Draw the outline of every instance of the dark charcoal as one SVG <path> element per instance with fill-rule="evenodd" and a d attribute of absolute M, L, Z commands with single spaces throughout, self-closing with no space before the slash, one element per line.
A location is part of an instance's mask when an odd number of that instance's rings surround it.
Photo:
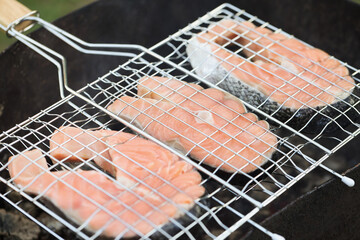
<path fill-rule="evenodd" d="M 20 213 L 18 212 L 8 212 L 4 209 L 0 209 L 0 239 L 13 239 L 26 240 L 37 239 L 40 232 L 40 227 L 35 223 L 30 220 Z"/>

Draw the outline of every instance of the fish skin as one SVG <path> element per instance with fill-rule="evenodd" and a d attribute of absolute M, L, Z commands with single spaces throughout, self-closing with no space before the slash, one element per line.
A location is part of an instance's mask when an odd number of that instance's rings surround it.
<path fill-rule="evenodd" d="M 158 181 L 157 190 L 166 197 L 171 199 L 178 207 L 171 202 L 167 201 L 161 196 L 154 192 L 150 195 L 142 184 L 133 187 L 131 192 L 124 188 L 116 181 L 110 180 L 106 175 L 96 171 L 88 171 L 78 170 L 71 172 L 66 170 L 50 172 L 43 154 L 39 148 L 10 157 L 8 161 L 8 169 L 13 182 L 20 187 L 24 187 L 24 191 L 31 194 L 41 195 L 49 200 L 69 218 L 80 225 L 89 220 L 85 228 L 90 231 L 95 232 L 104 227 L 103 235 L 110 237 L 115 237 L 125 232 L 122 238 L 132 238 L 139 234 L 133 229 L 129 228 L 127 224 L 135 228 L 142 234 L 146 234 L 154 228 L 152 224 L 158 227 L 167 226 L 166 230 L 171 231 L 169 223 L 169 217 L 182 219 L 185 211 L 193 211 L 194 201 L 204 195 L 205 189 L 200 185 L 201 175 L 191 167 L 185 168 L 185 171 L 173 176 L 168 181 L 184 192 L 180 192 L 162 181 Z M 108 212 L 116 215 L 119 219 L 115 218 Z M 176 163 L 184 162 L 177 159 Z M 148 178 L 142 180 L 149 182 Z M 155 210 L 150 204 L 156 207 Z"/>
<path fill-rule="evenodd" d="M 349 110 L 356 101 L 357 89 L 352 78 L 348 76 L 349 72 L 340 62 L 329 57 L 327 53 L 315 48 L 311 48 L 296 40 L 260 27 L 256 28 L 251 22 L 238 22 L 229 19 L 225 19 L 209 27 L 207 32 L 202 32 L 190 39 L 186 51 L 197 74 L 212 83 L 218 83 L 220 87 L 265 112 L 297 129 L 301 129 L 305 132 L 315 132 L 322 131 L 325 126 L 325 132 L 330 132 L 342 125 L 344 126 L 350 121 L 346 118 L 357 118 L 356 109 Z M 306 79 L 310 79 L 311 84 L 305 87 L 303 92 L 290 89 L 287 85 L 277 85 L 276 81 L 283 82 L 266 73 L 259 66 L 271 72 L 282 74 L 288 82 L 293 82 L 300 86 L 304 80 L 295 76 L 306 68 L 316 72 L 336 85 L 332 86 L 324 80 L 318 78 L 307 70 L 299 75 Z M 251 61 L 247 61 L 241 57 L 227 50 L 221 49 L 215 42 L 221 45 L 229 42 L 229 39 L 247 47 L 243 52 L 246 56 L 251 57 Z M 271 41 L 261 34 L 278 41 L 304 55 L 306 58 L 300 56 L 287 50 L 279 44 L 274 44 L 264 51 L 263 45 L 267 46 Z M 312 64 L 310 60 L 317 62 L 321 65 L 331 69 L 338 74 L 341 78 L 327 72 L 316 64 Z M 243 72 L 248 70 L 257 76 L 261 76 L 257 84 L 250 84 L 254 78 Z M 313 92 L 319 99 L 313 99 L 306 91 Z M 260 79 L 270 78 L 274 88 L 265 81 Z M 256 39 L 256 43 L 245 45 L 251 43 L 245 38 Z M 292 97 L 287 97 L 281 91 L 292 93 Z M 286 69 L 282 69 L 271 62 L 272 60 Z M 228 62 L 232 62 L 236 67 L 224 62 L 225 57 Z M 336 123 L 332 120 L 335 116 L 339 118 Z M 325 93 L 320 89 L 328 88 Z M 343 111 L 348 111 L 346 115 L 342 115 Z M 288 57 L 295 62 L 287 61 Z M 215 34 L 221 32 L 221 37 Z M 338 86 L 346 89 L 342 91 Z M 298 102 L 297 97 L 303 99 Z M 233 30 L 224 30 L 229 27 Z M 262 80 L 265 84 L 259 84 Z M 273 54 L 270 50 L 275 51 Z"/>
<path fill-rule="evenodd" d="M 277 140 L 275 135 L 270 132 L 268 123 L 264 121 L 259 121 L 255 123 L 246 119 L 242 116 L 238 114 L 227 127 L 232 131 L 218 131 L 217 127 L 203 121 L 201 122 L 195 120 L 197 117 L 192 114 L 187 110 L 165 101 L 159 101 L 154 99 L 144 98 L 135 98 L 127 96 L 123 96 L 108 106 L 108 110 L 133 123 L 139 126 L 151 135 L 163 142 L 169 144 L 174 145 L 185 153 L 189 153 L 194 158 L 199 161 L 203 161 L 208 165 L 215 167 L 221 167 L 222 171 L 233 172 L 241 171 L 246 172 L 252 172 L 268 160 L 276 149 Z M 245 124 L 246 131 L 243 131 L 241 127 Z M 239 154 L 234 155 L 233 151 Z M 251 147 L 244 147 L 247 145 Z M 213 139 L 209 138 L 210 135 Z M 220 142 L 223 146 L 219 145 Z"/>

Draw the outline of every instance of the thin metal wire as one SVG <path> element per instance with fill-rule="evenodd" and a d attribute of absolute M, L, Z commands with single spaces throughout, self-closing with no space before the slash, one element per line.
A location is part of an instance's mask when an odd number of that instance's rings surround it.
<path fill-rule="evenodd" d="M 160 193 L 160 188 L 170 184 L 178 192 L 186 194 L 183 190 L 173 185 L 171 181 L 161 177 L 155 172 L 140 164 L 136 160 L 106 143 L 103 138 L 95 137 L 93 142 L 85 144 L 77 139 L 78 135 L 72 136 L 62 131 L 69 139 L 58 146 L 64 148 L 65 144 L 73 141 L 82 146 L 78 151 L 68 153 L 79 158 L 79 163 L 75 167 L 67 164 L 68 158 L 56 162 L 45 171 L 52 173 L 60 168 L 68 173 L 56 179 L 97 206 L 97 210 L 80 224 L 73 224 L 43 204 L 42 199 L 52 185 L 33 198 L 26 192 L 27 186 L 20 188 L 11 182 L 17 177 L 7 178 L 0 177 L 1 181 L 56 219 L 83 238 L 95 239 L 114 221 L 120 221 L 128 228 L 116 237 L 117 240 L 132 230 L 143 239 L 148 239 L 154 232 L 159 232 L 167 238 L 176 239 L 184 235 L 191 239 L 196 239 L 194 228 L 199 225 L 207 236 L 213 239 L 224 239 L 247 221 L 274 239 L 280 237 L 265 229 L 250 219 L 264 207 L 277 198 L 290 187 L 319 165 L 342 179 L 346 178 L 323 166 L 322 162 L 346 143 L 360 133 L 360 129 L 353 120 L 344 115 L 357 129 L 349 130 L 339 126 L 347 135 L 343 138 L 334 138 L 336 146 L 328 146 L 321 144 L 322 135 L 306 136 L 274 118 L 272 114 L 267 114 L 245 102 L 247 108 L 262 116 L 279 124 L 278 129 L 287 129 L 291 134 L 283 136 L 276 130 L 278 159 L 273 159 L 254 148 L 252 144 L 256 141 L 270 148 L 275 146 L 265 142 L 262 138 L 249 131 L 250 126 L 256 125 L 263 129 L 257 122 L 242 128 L 210 108 L 193 100 L 194 94 L 202 94 L 200 90 L 187 97 L 179 91 L 185 86 L 171 90 L 185 99 L 180 102 L 173 102 L 170 93 L 163 95 L 159 101 L 172 102 L 173 108 L 180 108 L 193 117 L 198 116 L 183 106 L 184 101 L 192 101 L 214 116 L 228 122 L 207 137 L 219 146 L 211 151 L 202 146 L 203 141 L 196 142 L 174 129 L 169 129 L 193 144 L 186 154 L 190 154 L 194 148 L 200 148 L 207 153 L 198 162 L 194 162 L 187 156 L 174 150 L 148 133 L 151 124 L 156 122 L 165 128 L 169 128 L 167 124 L 159 120 L 161 116 L 171 116 L 199 134 L 204 134 L 190 124 L 168 112 L 164 112 L 159 116 L 154 117 L 146 113 L 146 109 L 138 109 L 140 113 L 151 119 L 150 123 L 139 128 L 106 109 L 114 100 L 121 100 L 121 96 L 128 95 L 144 99 L 136 94 L 140 77 L 148 77 L 156 81 L 155 75 L 186 81 L 194 81 L 199 84 L 207 82 L 194 73 L 195 69 L 190 70 L 189 57 L 185 52 L 188 40 L 211 24 L 225 18 L 245 19 L 276 32 L 286 33 L 247 13 L 228 4 L 224 4 L 149 49 L 134 45 L 116 45 L 87 43 L 38 18 L 28 18 L 39 23 L 52 33 L 77 50 L 89 54 L 106 54 L 133 57 L 127 62 L 87 85 L 78 91 L 69 88 L 66 75 L 66 61 L 61 55 L 21 34 L 14 30 L 8 31 L 38 52 L 57 66 L 62 100 L 0 135 L 0 152 L 13 155 L 20 154 L 27 150 L 38 148 L 49 151 L 51 136 L 55 130 L 64 125 L 77 127 L 89 130 L 108 129 L 118 129 L 116 121 L 121 123 L 120 131 L 133 131 L 139 136 L 152 140 L 182 159 L 203 174 L 201 185 L 207 189 L 206 199 L 215 203 L 216 207 L 209 206 L 198 199 L 193 204 L 204 211 L 199 215 L 177 204 L 172 199 Z M 102 159 L 124 174 L 133 177 L 136 183 L 133 187 L 120 186 L 139 198 L 130 205 L 124 204 L 125 209 L 118 213 L 113 213 L 63 180 L 68 174 L 75 174 L 99 191 L 116 201 L 118 196 L 112 196 L 90 180 L 81 176 L 77 171 L 84 168 L 89 169 L 103 175 L 115 184 L 122 184 L 102 171 L 100 167 L 91 162 L 97 157 Z M 139 202 L 145 202 L 158 212 L 166 204 L 172 204 L 192 221 L 188 224 L 182 223 L 180 219 L 170 217 L 169 222 L 181 230 L 173 235 L 148 220 L 149 214 L 141 215 L 132 208 Z M 248 163 L 225 178 L 217 176 L 223 165 L 228 163 L 214 154 L 219 148 L 225 148 Z M 144 178 L 140 178 L 121 168 L 108 159 L 104 159 L 102 154 L 112 148 L 134 165 L 149 174 Z M 237 141 L 260 156 L 268 159 L 270 166 L 260 166 L 250 161 L 232 149 L 225 144 L 231 141 Z M 91 233 L 86 232 L 86 225 L 101 211 L 107 212 L 113 218 L 98 230 Z M 161 196 L 165 201 L 156 206 L 134 191 L 135 186 L 143 185 L 149 188 L 151 193 Z M 245 143 L 226 131 L 226 126 L 233 126 L 255 138 L 249 143 Z M 214 169 L 209 170 L 203 166 L 210 155 L 224 161 Z M 261 52 L 255 52 L 245 46 L 241 46 L 233 39 L 228 39 L 230 43 L 240 46 L 236 54 L 245 49 L 253 54 L 245 59 L 248 63 L 256 56 L 261 56 Z M 133 224 L 129 224 L 119 217 L 124 211 L 130 211 L 140 218 Z M 140 51 L 140 54 L 94 50 L 90 48 L 116 48 Z M 248 210 L 233 208 L 230 204 L 240 200 L 246 201 L 253 206 Z M 152 226 L 153 230 L 146 234 L 141 233 L 135 226 L 142 221 Z M 228 225 L 229 219 L 223 219 L 217 214 L 229 209 L 237 217 Z M 305 150 L 307 146 L 312 146 L 324 154 L 318 157 L 308 155 Z M 155 188 L 145 183 L 151 176 L 161 180 L 162 184 Z M 90 146 L 97 142 L 107 145 L 107 149 L 102 152 L 94 151 Z M 258 174 L 241 173 L 248 164 L 256 165 Z M 81 159 L 78 152 L 87 148 L 94 156 L 89 159 Z M 233 185 L 232 181 L 240 172 L 246 183 L 240 186 Z M 214 220 L 222 231 L 215 233 L 207 222 L 208 217 Z M 210 96 L 205 96 L 228 111 L 235 112 L 232 108 Z M 218 131 L 230 139 L 223 143 L 213 138 Z M 352 71 L 352 76 L 355 80 L 359 70 L 342 63 Z M 8 163 L 2 161 L 0 171 L 7 171 Z M 57 234 L 36 220 L 37 223 L 55 236 Z M 282 69 L 287 70 L 282 66 L 269 59 L 267 60 Z M 161 86 L 166 86 L 166 82 L 158 82 L 160 86 L 150 91 L 155 91 Z M 271 46 L 262 46 L 264 50 L 272 52 Z M 293 76 L 303 79 L 303 71 Z M 208 86 L 219 89 L 218 84 L 208 84 Z M 255 43 L 259 46 L 258 39 L 251 40 L 250 44 Z M 65 96 L 64 89 L 68 90 L 72 95 Z M 356 102 L 352 108 L 359 114 Z M 40 178 L 38 174 L 28 185 Z M 165 50 L 169 55 L 162 55 L 160 50 Z M 327 81 L 323 76 L 312 73 L 318 77 Z M 151 103 L 150 108 L 155 108 L 156 104 Z M 298 91 L 306 91 L 304 86 Z M 44 154 L 54 160 L 52 155 Z M 214 184 L 219 187 L 208 188 Z M 22 208 L 8 200 L 19 209 Z M 322 65 L 313 61 L 313 65 Z M 262 38 L 270 39 L 265 34 Z M 225 58 L 221 60 L 230 64 Z M 233 65 L 234 69 L 240 67 Z M 266 129 L 264 134 L 270 130 Z"/>
<path fill-rule="evenodd" d="M 232 56 L 231 54 L 226 58 L 218 60 L 221 62 L 224 62 L 232 66 L 233 66 L 233 70 L 238 69 L 268 85 L 268 86 L 273 87 L 270 83 L 264 81 L 254 74 L 243 69 L 238 67 L 246 62 L 251 63 L 251 59 L 255 56 L 260 56 L 264 58 L 261 54 L 261 51 L 266 49 L 271 52 L 278 54 L 270 49 L 269 50 L 269 46 L 275 43 L 280 45 L 288 49 L 290 49 L 278 42 L 272 41 L 270 45 L 268 46 L 264 46 L 260 43 L 256 43 L 258 39 L 263 38 L 268 38 L 266 39 L 271 40 L 268 36 L 259 34 L 261 36 L 254 40 L 250 39 L 245 36 L 248 32 L 254 31 L 256 30 L 250 29 L 248 31 L 238 36 L 234 39 L 229 39 L 221 33 L 216 33 L 209 30 L 211 32 L 215 35 L 213 38 L 221 36 L 223 38 L 228 40 L 227 44 L 231 43 L 240 47 L 241 48 L 234 53 L 237 53 L 244 49 L 252 53 L 253 55 L 248 57 L 238 65 L 236 65 L 226 60 Z M 321 75 L 321 76 L 309 70 L 305 67 L 304 70 L 298 74 L 294 74 L 293 78 L 289 80 L 284 79 L 280 76 L 276 76 L 283 80 L 285 85 L 285 83 L 289 84 L 298 89 L 297 93 L 290 95 L 282 90 L 281 87 L 276 87 L 276 91 L 280 92 L 288 96 L 288 99 L 295 99 L 294 95 L 300 92 L 304 92 L 310 94 L 309 92 L 305 91 L 305 88 L 311 84 L 307 79 L 302 77 L 302 74 L 307 71 L 328 82 L 330 82 Z M 304 87 L 300 88 L 290 82 L 297 77 L 301 77 L 300 78 L 308 83 Z M 225 50 L 225 45 L 223 46 L 212 41 L 214 40 L 204 39 L 200 34 L 198 37 L 209 43 L 210 42 L 218 47 L 214 53 L 221 50 Z M 263 48 L 260 52 L 255 52 L 251 49 L 249 49 L 246 47 L 254 43 L 263 47 Z M 236 38 L 240 38 L 241 37 L 246 39 L 250 41 L 247 45 L 243 46 L 236 42 Z M 301 103 L 306 106 L 320 114 L 326 117 L 328 117 L 320 111 L 312 107 L 308 106 L 306 102 Z M 266 60 L 283 70 L 287 70 L 282 66 L 270 59 Z M 275 75 L 259 65 L 255 65 L 260 69 L 272 75 Z M 316 98 L 323 92 L 320 92 L 315 96 L 312 97 L 326 104 L 323 100 Z M 223 31 L 229 31 L 233 33 L 237 33 L 234 30 L 226 28 L 225 26 L 222 27 L 227 29 Z M 302 66 L 295 62 L 290 59 L 289 61 L 303 68 Z M 204 57 L 203 63 L 209 61 Z M 333 95 L 336 98 L 334 99 L 343 100 L 338 97 Z M 312 62 L 313 65 L 319 65 L 313 61 Z M 292 53 L 300 54 L 292 50 L 291 49 Z M 272 94 L 267 97 L 267 99 L 270 99 Z M 282 103 L 278 110 L 284 105 Z M 335 109 L 333 106 L 329 105 L 329 107 Z M 194 66 L 195 71 L 198 66 Z M 273 115 L 278 111 L 274 111 L 272 115 Z M 346 101 L 344 104 L 349 105 Z M 198 67 L 201 67 L 201 62 Z M 297 112 L 292 115 L 295 116 Z M 330 73 L 329 69 L 326 70 Z M 262 103 L 258 106 L 261 107 Z M 353 95 L 351 92 L 349 95 Z M 338 116 L 334 120 L 340 117 Z M 358 112 L 359 114 L 358 110 L 354 109 Z M 292 120 L 290 118 L 288 121 Z M 305 125 L 302 129 L 306 127 Z M 323 68 L 325 67 L 320 65 Z M 250 21 L 254 21 L 253 19 Z M 334 83 L 330 83 L 334 85 Z M 326 88 L 324 91 L 326 92 Z M 349 120 L 349 118 L 345 115 Z M 228 71 L 231 72 L 232 70 Z"/>
<path fill-rule="evenodd" d="M 204 22 L 208 24 L 209 23 L 211 23 L 212 22 L 208 20 L 205 20 L 199 24 L 198 22 L 195 26 L 191 26 L 194 28 L 192 29 L 198 29 L 197 27 L 202 23 Z M 188 30 L 190 29 L 186 29 L 186 30 L 187 31 L 182 31 L 182 35 L 183 33 L 185 36 L 185 33 L 184 32 L 186 32 L 186 34 L 187 35 L 193 36 L 195 35 Z M 174 39 L 179 37 L 179 34 L 176 35 L 171 37 Z M 226 60 L 223 62 L 225 62 L 229 64 L 234 66 L 235 69 L 237 67 L 232 64 L 233 63 L 226 62 Z M 255 21 L 253 20 L 258 18 L 252 16 L 252 21 Z M 246 49 L 249 51 L 254 53 L 255 54 L 251 49 Z M 212 14 L 212 16 L 213 16 L 219 13 L 214 13 L 216 14 Z M 279 89 L 276 91 L 281 91 L 281 89 Z M 266 25 L 263 22 L 261 23 L 264 25 Z M 220 46 L 218 47 L 223 48 L 223 46 Z M 186 39 L 182 41 L 187 41 L 187 39 Z M 221 36 L 224 38 L 226 38 L 227 37 Z M 270 58 L 268 61 L 271 62 Z M 200 29 L 204 30 L 204 28 L 202 28 Z M 358 99 L 358 98 L 356 95 L 355 97 Z M 222 58 L 221 61 L 222 61 L 224 60 Z M 347 104 L 346 102 L 343 104 Z M 278 65 L 279 64 L 275 63 L 276 64 Z M 251 73 L 248 74 L 251 75 Z M 334 73 L 332 74 L 337 74 L 335 73 Z M 320 114 L 322 114 L 321 111 Z M 252 40 L 251 43 L 253 42 Z M 356 111 L 358 112 L 357 109 Z M 273 40 L 272 42 L 274 42 Z M 266 47 L 265 45 L 264 47 Z M 291 51 L 293 51 L 292 49 Z M 316 62 L 315 64 L 317 64 Z M 281 65 L 280 67 L 282 67 Z M 322 65 L 321 67 L 323 67 Z M 276 32 L 276 29 L 275 30 Z M 313 63 L 314 65 L 314 62 Z M 357 103 L 356 104 L 357 106 Z M 295 113 L 294 114 L 295 116 Z"/>
<path fill-rule="evenodd" d="M 133 226 L 128 224 L 121 219 L 118 218 L 117 215 L 114 215 L 105 208 L 103 206 L 99 205 L 90 198 L 70 185 L 66 182 L 62 181 L 62 177 L 58 178 L 54 176 L 59 181 L 60 181 L 68 187 L 83 197 L 97 205 L 99 211 L 101 210 L 113 215 L 113 217 L 115 217 L 130 229 L 137 231 L 137 229 L 133 228 Z M 100 191 L 108 195 L 109 193 L 101 189 L 101 186 L 98 186 L 91 181 L 91 180 L 84 178 L 83 178 L 85 181 L 89 183 Z M 52 185 L 49 185 L 49 187 L 39 194 L 34 198 L 35 200 L 39 199 L 46 193 L 48 189 L 50 189 Z M 76 168 L 70 168 L 65 165 L 62 165 L 67 168 L 69 174 L 71 173 L 75 173 Z M 136 181 L 145 185 L 144 179 L 138 179 L 135 175 Z M 36 163 L 36 159 L 27 159 L 32 162 L 34 163 L 31 164 L 35 164 L 39 167 L 42 168 L 41 166 Z M 30 186 L 33 182 L 37 180 L 37 179 L 40 175 L 36 177 L 27 185 Z M 19 191 L 23 192 L 27 190 L 27 186 L 25 186 Z M 124 188 L 128 191 L 137 194 L 125 186 L 121 187 Z M 170 201 L 172 204 L 177 205 L 169 199 L 164 196 L 165 200 Z M 132 211 L 131 206 L 129 207 L 125 205 L 125 206 L 128 210 Z M 140 215 L 138 216 L 144 219 L 142 220 L 146 220 L 147 219 Z M 14 178 L 13 179 L 17 179 L 17 175 L 12 177 Z M 171 185 L 172 184 L 165 180 L 167 184 Z M 144 197 L 138 196 L 140 199 L 141 197 L 143 201 L 146 201 L 142 198 Z M 154 209 L 157 209 L 157 206 L 153 206 Z M 20 171 L 18 175 L 19 175 L 24 171 Z M 172 186 L 176 189 L 179 189 L 175 186 Z M 158 231 L 162 231 L 161 229 L 157 229 Z M 77 174 L 77 176 L 83 177 L 82 176 Z M 135 211 L 134 212 L 135 214 L 139 214 Z M 151 171 L 147 169 L 147 171 L 151 172 Z M 154 192 L 157 189 L 153 189 Z M 140 231 L 138 234 L 141 235 Z M 27 169 L 25 167 L 23 170 Z M 11 179 L 8 181 L 12 181 L 12 179 Z M 116 181 L 115 183 L 120 183 Z M 67 174 L 64 174 L 65 177 Z M 45 173 L 45 169 L 43 169 L 44 171 Z M 97 170 L 100 172 L 98 168 Z M 114 196 L 110 196 L 108 197 L 112 197 Z M 164 232 L 165 234 L 166 236 L 166 232 Z M 152 224 L 151 222 L 148 223 Z M 55 184 L 55 182 L 52 183 Z M 153 227 L 156 228 L 156 226 Z M 134 204 L 137 202 L 133 203 Z"/>

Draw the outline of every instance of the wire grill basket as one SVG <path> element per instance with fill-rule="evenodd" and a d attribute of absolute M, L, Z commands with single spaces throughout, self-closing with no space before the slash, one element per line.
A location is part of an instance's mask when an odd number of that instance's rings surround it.
<path fill-rule="evenodd" d="M 199 19 L 151 48 L 145 49 L 139 46 L 122 45 L 88 44 L 35 17 L 27 17 L 27 19 L 36 21 L 69 44 L 84 52 L 98 54 L 110 54 L 131 57 L 127 62 L 79 90 L 75 91 L 67 86 L 65 61 L 60 55 L 35 42 L 13 29 L 8 31 L 53 62 L 58 66 L 62 100 L 0 135 L 0 150 L 3 157 L 0 170 L 5 176 L 0 178 L 10 189 L 0 196 L 58 238 L 63 238 L 21 208 L 21 203 L 12 201 L 8 196 L 15 191 L 83 238 L 95 239 L 100 236 L 113 221 L 119 221 L 127 227 L 117 235 L 117 239 L 123 238 L 132 231 L 142 239 L 153 238 L 157 232 L 163 237 L 176 239 L 183 237 L 197 240 L 197 234 L 201 233 L 211 239 L 224 239 L 247 221 L 275 239 L 281 237 L 263 228 L 249 219 L 315 168 L 319 166 L 341 178 L 348 185 L 353 185 L 352 180 L 333 171 L 322 165 L 323 161 L 353 138 L 359 133 L 358 123 L 351 117 L 358 116 L 358 98 L 355 93 L 358 86 L 354 85 L 355 90 L 349 93 L 355 100 L 351 103 L 345 102 L 350 107 L 333 117 L 329 117 L 317 108 L 313 108 L 314 116 L 320 115 L 328 119 L 325 126 L 314 134 L 306 134 L 305 128 L 316 117 L 310 118 L 296 130 L 290 123 L 296 116 L 296 111 L 284 123 L 276 117 L 277 112 L 264 112 L 261 108 L 244 101 L 245 108 L 272 124 L 271 131 L 276 137 L 276 144 L 272 145 L 268 144 L 268 148 L 276 148 L 276 152 L 271 156 L 257 152 L 268 161 L 265 165 L 258 165 L 248 161 L 246 165 L 256 165 L 257 170 L 252 173 L 243 172 L 241 168 L 230 173 L 225 173 L 220 169 L 225 162 L 215 167 L 208 167 L 205 159 L 215 153 L 205 148 L 206 156 L 194 162 L 190 152 L 197 147 L 204 148 L 201 144 L 195 142 L 193 147 L 182 152 L 173 149 L 149 134 L 148 129 L 152 123 L 158 123 L 165 128 L 170 128 L 167 124 L 150 115 L 145 111 L 136 115 L 146 114 L 150 121 L 148 125 L 139 127 L 135 119 L 125 120 L 107 109 L 115 100 L 121 101 L 123 96 L 130 96 L 149 101 L 143 96 L 136 94 L 140 79 L 148 77 L 156 81 L 155 75 L 198 84 L 206 88 L 210 87 L 220 89 L 223 79 L 216 83 L 211 83 L 196 73 L 199 66 L 192 66 L 190 56 L 185 52 L 191 38 L 208 29 L 209 25 L 217 23 L 222 19 L 235 19 L 239 21 L 248 21 L 277 33 L 285 34 L 289 38 L 294 38 L 281 30 L 229 4 L 224 4 Z M 24 155 L 26 151 L 41 149 L 48 162 L 49 168 L 43 171 L 53 174 L 59 170 L 80 176 L 79 169 L 94 171 L 114 184 L 118 184 L 117 180 L 102 170 L 93 160 L 97 157 L 102 157 L 102 153 L 94 152 L 91 158 L 83 159 L 78 152 L 72 154 L 81 160 L 75 164 L 69 164 L 66 160 L 56 161 L 49 151 L 53 133 L 63 126 L 69 126 L 93 131 L 103 129 L 130 132 L 157 143 L 185 161 L 200 173 L 202 178 L 200 185 L 206 189 L 206 193 L 194 201 L 192 208 L 187 209 L 174 203 L 173 199 L 164 197 L 164 203 L 174 204 L 183 213 L 183 217 L 170 217 L 171 228 L 179 228 L 176 232 L 169 231 L 162 225 L 157 226 L 148 219 L 149 215 L 142 216 L 132 209 L 136 203 L 124 206 L 143 221 L 152 226 L 152 230 L 146 233 L 139 231 L 136 224 L 129 224 L 113 212 L 107 212 L 112 218 L 96 230 L 89 231 L 89 225 L 95 214 L 80 222 L 65 216 L 54 207 L 47 204 L 48 192 L 51 187 L 44 189 L 35 195 L 29 193 L 29 189 L 14 184 L 15 177 L 8 174 L 9 164 L 8 157 L 15 155 Z M 86 50 L 91 47 L 118 47 L 135 50 L 128 53 Z M 61 182 L 87 200 L 92 201 L 92 196 L 87 196 L 59 176 L 55 180 Z M 105 191 L 91 179 L 83 178 L 90 186 L 116 200 L 116 196 Z M 357 85 L 359 71 L 345 63 L 341 63 L 350 70 L 349 74 Z M 335 136 L 325 133 L 324 129 L 334 125 L 339 133 Z M 160 179 L 156 172 L 137 163 L 139 168 Z M 248 47 L 233 42 L 239 50 L 225 50 L 239 53 Z M 99 211 L 108 211 L 107 207 L 93 201 Z M 254 53 L 249 57 L 240 57 L 249 63 L 258 53 Z M 174 106 L 193 114 L 179 103 L 173 102 Z M 251 144 L 238 141 L 247 148 L 257 151 Z M 134 189 L 127 186 L 120 186 L 127 192 L 134 193 Z M 147 184 L 145 179 L 135 177 L 139 184 Z M 224 117 L 209 109 L 205 110 L 220 118 Z M 89 144 L 79 142 L 83 149 L 90 148 Z M 159 194 L 159 188 L 150 187 L 152 192 Z M 175 129 L 170 130 L 192 142 Z M 173 185 L 168 180 L 162 179 L 165 185 Z M 158 102 L 166 100 L 170 96 L 164 96 Z M 142 201 L 148 201 L 142 196 L 136 196 Z M 131 155 L 126 157 L 136 164 Z M 216 130 L 228 135 L 222 128 Z M 94 141 L 104 141 L 99 136 Z M 106 151 L 115 147 L 107 145 Z M 71 93 L 66 97 L 64 89 Z M 251 134 L 246 128 L 241 131 Z M 187 124 L 194 131 L 200 131 Z M 184 216 L 191 220 L 183 221 Z M 219 143 L 220 148 L 227 145 Z M 72 135 L 71 140 L 78 140 Z M 172 113 L 163 111 L 164 115 Z M 346 127 L 341 123 L 347 121 Z M 272 59 L 268 61 L 277 64 Z M 240 153 L 232 152 L 236 156 Z M 225 108 L 224 104 L 217 102 Z"/>

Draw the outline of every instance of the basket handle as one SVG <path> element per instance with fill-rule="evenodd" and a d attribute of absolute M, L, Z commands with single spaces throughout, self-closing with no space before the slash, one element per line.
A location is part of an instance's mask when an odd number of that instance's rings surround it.
<path fill-rule="evenodd" d="M 7 31 L 12 25 L 18 31 L 24 31 L 31 26 L 33 22 L 28 20 L 22 21 L 22 19 L 28 16 L 32 16 L 36 15 L 37 12 L 31 10 L 19 2 L 15 0 L 0 0 L 0 27 L 3 31 Z"/>

